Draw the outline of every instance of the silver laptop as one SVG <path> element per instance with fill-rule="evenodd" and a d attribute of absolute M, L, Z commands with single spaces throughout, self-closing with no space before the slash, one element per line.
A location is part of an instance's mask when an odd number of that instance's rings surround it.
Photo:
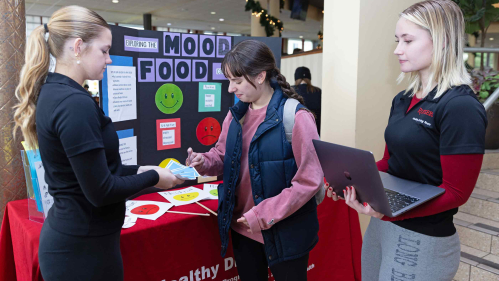
<path fill-rule="evenodd" d="M 325 176 L 335 193 L 342 196 L 346 186 L 354 186 L 357 192 L 357 198 L 360 203 L 368 202 L 373 209 L 389 217 L 395 217 L 424 203 L 444 193 L 445 189 L 438 187 L 420 183 L 399 178 L 383 172 L 378 171 L 372 152 L 339 145 L 318 140 L 312 140 Z"/>

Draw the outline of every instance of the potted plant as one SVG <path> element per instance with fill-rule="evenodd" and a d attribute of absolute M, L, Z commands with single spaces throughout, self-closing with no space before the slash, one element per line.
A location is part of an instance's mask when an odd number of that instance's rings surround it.
<path fill-rule="evenodd" d="M 471 70 L 470 74 L 472 79 L 472 87 L 476 94 L 478 99 L 483 103 L 499 86 L 499 72 L 486 67 L 484 70 L 475 69 Z M 488 126 L 487 127 L 485 139 L 485 149 L 499 149 L 499 99 L 494 102 L 494 104 L 487 111 Z"/>

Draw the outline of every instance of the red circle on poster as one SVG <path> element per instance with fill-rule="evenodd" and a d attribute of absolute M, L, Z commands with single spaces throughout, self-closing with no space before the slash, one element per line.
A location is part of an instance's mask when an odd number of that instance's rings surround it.
<path fill-rule="evenodd" d="M 148 204 L 150 205 L 145 205 L 139 206 L 131 210 L 132 215 L 133 214 L 142 215 L 150 215 L 154 214 L 158 212 L 160 208 L 156 205 Z"/>
<path fill-rule="evenodd" d="M 214 118 L 210 117 L 208 117 L 201 120 L 196 129 L 196 134 L 197 138 L 201 144 L 208 146 L 213 144 L 216 143 L 221 133 L 221 126 L 219 122 Z"/>

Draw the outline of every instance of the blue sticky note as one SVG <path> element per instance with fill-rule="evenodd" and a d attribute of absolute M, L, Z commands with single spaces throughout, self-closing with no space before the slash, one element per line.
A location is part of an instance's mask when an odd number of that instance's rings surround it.
<path fill-rule="evenodd" d="M 117 134 L 119 139 L 122 139 L 132 137 L 134 136 L 134 130 L 132 129 L 126 129 L 128 130 L 124 130 L 116 131 Z"/>

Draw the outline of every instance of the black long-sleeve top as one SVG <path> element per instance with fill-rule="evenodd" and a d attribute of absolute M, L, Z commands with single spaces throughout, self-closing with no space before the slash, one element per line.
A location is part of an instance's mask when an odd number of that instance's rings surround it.
<path fill-rule="evenodd" d="M 40 153 L 45 170 L 45 180 L 49 187 L 49 192 L 54 198 L 54 204 L 49 212 L 47 220 L 51 227 L 60 232 L 80 236 L 88 235 L 93 236 L 109 234 L 120 230 L 124 219 L 126 198 L 144 189 L 158 183 L 160 177 L 156 171 L 150 171 L 137 175 L 138 166 L 122 166 L 119 150 L 119 141 L 111 119 L 105 115 L 81 85 L 68 77 L 57 73 L 49 73 L 46 82 L 42 87 L 37 103 L 36 112 L 36 126 Z"/>

